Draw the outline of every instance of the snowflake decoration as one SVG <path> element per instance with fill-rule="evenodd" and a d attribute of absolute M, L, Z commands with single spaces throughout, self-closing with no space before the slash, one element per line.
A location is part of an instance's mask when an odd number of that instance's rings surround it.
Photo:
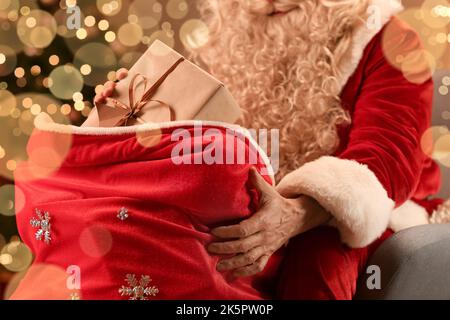
<path fill-rule="evenodd" d="M 32 218 L 30 219 L 30 223 L 34 228 L 38 228 L 38 229 L 35 234 L 36 241 L 37 240 L 42 241 L 42 240 L 47 244 L 49 244 L 52 239 L 51 238 L 51 233 L 50 228 L 51 230 L 50 217 L 49 212 L 46 211 L 43 215 L 40 210 L 36 209 L 35 208 L 35 212 L 37 216 L 37 220 L 36 218 Z"/>
<path fill-rule="evenodd" d="M 128 210 L 124 207 L 123 207 L 118 211 L 117 218 L 118 218 L 123 221 L 129 217 L 128 212 Z"/>
<path fill-rule="evenodd" d="M 70 300 L 80 300 L 80 297 L 78 293 L 76 292 L 72 292 L 70 295 Z"/>
<path fill-rule="evenodd" d="M 123 286 L 119 289 L 120 296 L 128 296 L 130 300 L 148 300 L 148 296 L 156 296 L 157 293 L 159 293 L 159 289 L 155 286 L 149 286 L 149 283 L 153 280 L 147 275 L 142 275 L 138 283 L 135 274 L 127 274 L 125 280 L 129 286 Z"/>

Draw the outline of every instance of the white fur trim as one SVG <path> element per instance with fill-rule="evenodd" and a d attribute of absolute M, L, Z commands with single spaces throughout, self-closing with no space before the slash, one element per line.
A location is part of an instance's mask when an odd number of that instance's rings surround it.
<path fill-rule="evenodd" d="M 342 241 L 351 247 L 362 247 L 366 246 L 378 238 L 387 228 L 391 213 L 394 207 L 394 203 L 388 196 L 386 191 L 375 175 L 367 166 L 352 160 L 347 160 L 329 156 L 324 156 L 301 167 L 285 176 L 277 187 L 278 191 L 287 198 L 303 194 L 312 197 L 334 216 L 330 224 L 339 229 Z"/>
<path fill-rule="evenodd" d="M 407 201 L 402 205 L 393 210 L 392 214 L 390 219 L 389 226 L 393 231 L 397 232 L 404 229 L 416 226 L 425 224 L 429 224 L 429 216 L 426 210 L 421 206 L 417 204 L 412 201 Z"/>
<path fill-rule="evenodd" d="M 153 123 L 147 123 L 138 125 L 121 127 L 80 127 L 71 125 L 67 125 L 55 123 L 51 117 L 43 112 L 36 116 L 34 123 L 35 128 L 41 131 L 51 132 L 64 134 L 81 135 L 120 135 L 134 133 L 139 133 L 168 128 L 199 125 L 210 126 L 227 129 L 236 134 L 239 134 L 245 137 L 260 156 L 266 166 L 268 174 L 274 186 L 275 182 L 274 173 L 270 160 L 265 152 L 254 139 L 248 130 L 240 126 L 223 122 L 191 120 Z"/>
<path fill-rule="evenodd" d="M 38 129 L 42 131 L 73 134 L 80 135 L 118 135 L 141 132 L 145 132 L 160 129 L 177 127 L 198 125 L 213 126 L 229 129 L 238 132 L 244 131 L 246 136 L 249 134 L 247 130 L 237 125 L 222 122 L 210 121 L 188 120 L 181 121 L 146 123 L 132 126 L 110 127 L 81 127 L 70 125 L 55 123 L 49 115 L 43 112 L 39 113 L 34 120 L 34 126 Z"/>
<path fill-rule="evenodd" d="M 369 18 L 369 20 L 364 23 L 356 30 L 352 40 L 352 47 L 344 61 L 338 68 L 340 73 L 338 80 L 340 91 L 342 91 L 350 77 L 351 77 L 356 70 L 363 56 L 365 49 L 370 42 L 382 29 L 389 21 L 392 17 L 400 12 L 404 9 L 399 0 L 372 0 L 368 12 L 375 15 Z"/>

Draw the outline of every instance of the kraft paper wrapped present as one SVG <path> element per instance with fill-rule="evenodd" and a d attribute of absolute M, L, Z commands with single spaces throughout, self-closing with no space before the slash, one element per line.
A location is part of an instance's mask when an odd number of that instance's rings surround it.
<path fill-rule="evenodd" d="M 110 98 L 106 99 L 106 104 L 97 104 L 98 126 L 103 127 L 125 126 L 149 122 L 175 121 L 186 120 L 199 120 L 220 121 L 234 124 L 241 115 L 241 110 L 232 96 L 222 83 L 200 68 L 160 41 L 156 40 L 130 70 L 128 76 L 117 84 L 115 94 Z M 93 121 L 89 119 L 86 123 L 92 125 Z"/>

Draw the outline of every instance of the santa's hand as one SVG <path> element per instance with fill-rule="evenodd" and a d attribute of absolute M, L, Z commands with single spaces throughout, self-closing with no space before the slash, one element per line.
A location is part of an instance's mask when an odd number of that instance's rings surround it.
<path fill-rule="evenodd" d="M 97 94 L 94 99 L 95 104 L 104 103 L 105 103 L 106 99 L 106 98 L 111 97 L 115 89 L 116 83 L 117 82 L 112 81 L 108 81 L 103 85 L 104 87 L 103 91 Z M 127 77 L 128 73 L 128 70 L 124 68 L 120 68 L 116 73 L 116 77 L 119 81 Z"/>
<path fill-rule="evenodd" d="M 282 246 L 287 243 L 289 239 L 300 233 L 304 232 L 328 221 L 330 216 L 317 202 L 305 195 L 295 199 L 288 199 L 281 196 L 274 187 L 270 186 L 253 167 L 250 173 L 250 180 L 260 193 L 260 206 L 258 211 L 248 219 L 236 225 L 219 227 L 212 230 L 212 234 L 226 241 L 223 242 L 213 242 L 208 247 L 208 252 L 215 254 L 236 254 L 232 258 L 222 259 L 217 265 L 217 271 L 233 270 L 234 276 L 249 276 L 261 272 L 266 265 L 271 255 Z"/>

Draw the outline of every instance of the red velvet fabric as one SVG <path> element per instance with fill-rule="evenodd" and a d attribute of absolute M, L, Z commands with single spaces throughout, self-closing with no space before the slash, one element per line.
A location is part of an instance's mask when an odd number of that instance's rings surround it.
<path fill-rule="evenodd" d="M 383 38 L 386 26 L 367 46 L 357 69 L 344 88 L 342 95 L 343 106 L 350 112 L 352 119 L 351 127 L 341 128 L 340 135 L 341 146 L 336 155 L 343 159 L 350 159 L 366 165 L 373 171 L 391 198 L 398 206 L 410 199 L 421 200 L 436 193 L 440 187 L 440 171 L 438 165 L 422 151 L 420 142 L 423 134 L 431 124 L 433 89 L 432 79 L 420 84 L 413 83 L 404 77 L 403 73 L 387 61 L 385 51 L 407 54 L 422 47 L 419 37 L 413 29 L 394 17 L 390 23 L 389 39 Z"/>
<path fill-rule="evenodd" d="M 392 231 L 388 230 L 378 239 L 365 248 L 352 249 L 342 244 L 337 229 L 330 227 L 319 227 L 291 239 L 283 263 L 276 291 L 277 298 L 287 300 L 351 300 L 355 292 L 359 275 L 364 272 L 369 258 L 384 240 L 391 235 Z"/>
<path fill-rule="evenodd" d="M 17 213 L 18 228 L 23 241 L 29 246 L 36 257 L 32 267 L 43 269 L 25 278 L 14 298 L 53 298 L 64 299 L 69 297 L 65 281 L 53 281 L 53 286 L 46 285 L 57 271 L 51 272 L 56 267 L 65 271 L 71 265 L 79 266 L 81 273 L 81 299 L 128 299 L 128 296 L 121 297 L 118 291 L 122 285 L 128 286 L 124 279 L 127 274 L 135 274 L 137 279 L 142 275 L 149 275 L 160 293 L 149 299 L 259 299 L 269 297 L 267 287 L 273 280 L 280 256 L 275 254 L 264 272 L 253 277 L 234 279 L 228 274 L 219 273 L 215 270 L 218 257 L 207 253 L 205 245 L 211 242 L 210 228 L 229 223 L 234 223 L 250 215 L 255 209 L 258 199 L 257 191 L 248 185 L 249 160 L 242 164 L 208 164 L 175 165 L 170 156 L 176 142 L 170 138 L 175 127 L 156 132 L 159 141 L 154 147 L 144 147 L 138 142 L 136 134 L 106 135 L 72 135 L 71 148 L 57 171 L 45 178 L 27 181 L 30 163 L 19 167 L 16 173 L 17 188 L 24 193 L 26 201 L 22 210 Z M 35 229 L 30 224 L 35 208 L 49 212 L 51 219 L 51 241 L 49 245 L 34 238 Z M 29 152 L 53 145 L 61 145 L 68 135 L 35 130 L 29 143 Z M 206 137 L 190 141 L 193 147 L 202 147 L 190 159 L 201 157 L 214 138 Z M 235 149 L 241 139 L 222 128 L 217 128 L 224 140 L 234 142 Z M 115 217 L 122 206 L 128 210 L 129 217 L 123 221 Z M 246 154 L 255 152 L 245 138 Z M 256 167 L 261 170 L 265 165 L 259 157 Z M 185 130 L 194 136 L 194 128 L 186 125 Z M 225 152 L 227 148 L 216 148 L 216 152 Z M 203 132 L 211 128 L 203 126 Z"/>
<path fill-rule="evenodd" d="M 366 165 L 373 171 L 397 207 L 411 198 L 430 213 L 441 203 L 441 199 L 428 200 L 428 196 L 435 194 L 440 189 L 440 173 L 438 165 L 422 152 L 420 141 L 425 130 L 430 126 L 432 106 L 433 84 L 431 79 L 421 84 L 410 83 L 400 71 L 389 63 L 384 52 L 384 48 L 405 54 L 421 47 L 418 35 L 408 26 L 394 18 L 390 23 L 392 39 L 383 39 L 385 29 L 373 38 L 367 47 L 357 69 L 346 85 L 342 93 L 343 106 L 350 112 L 352 119 L 352 126 L 340 128 L 340 138 L 341 144 L 336 156 L 342 159 L 350 159 Z M 341 243 L 337 230 L 323 227 L 315 229 L 290 241 L 284 260 L 277 292 L 277 299 L 351 299 L 355 292 L 358 276 L 363 271 L 370 256 L 379 245 L 393 233 L 388 229 L 381 237 L 366 248 L 352 249 Z"/>

